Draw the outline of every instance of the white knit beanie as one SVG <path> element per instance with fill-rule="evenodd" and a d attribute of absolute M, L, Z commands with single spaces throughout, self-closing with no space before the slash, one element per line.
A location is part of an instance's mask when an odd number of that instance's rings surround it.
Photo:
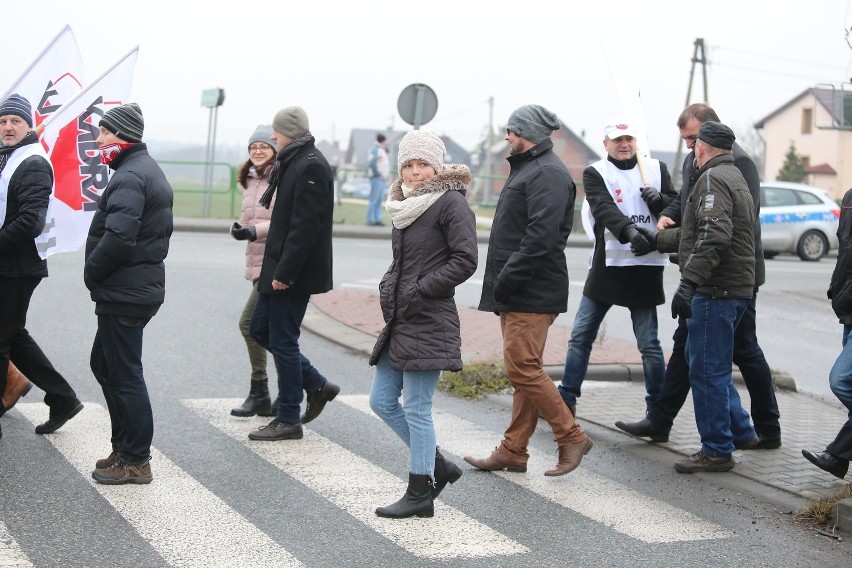
<path fill-rule="evenodd" d="M 416 159 L 425 161 L 433 167 L 437 173 L 442 171 L 444 167 L 444 158 L 446 154 L 446 148 L 442 140 L 436 135 L 429 131 L 419 129 L 408 132 L 400 141 L 398 153 L 398 169 L 401 175 L 402 166 L 408 161 Z"/>

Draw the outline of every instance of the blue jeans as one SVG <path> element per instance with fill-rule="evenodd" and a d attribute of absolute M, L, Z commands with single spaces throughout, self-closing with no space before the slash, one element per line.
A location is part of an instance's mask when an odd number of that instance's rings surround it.
<path fill-rule="evenodd" d="M 732 367 L 734 332 L 748 306 L 750 299 L 746 298 L 727 299 L 715 298 L 700 292 L 695 294 L 692 303 L 692 317 L 687 320 L 688 333 L 686 347 L 686 355 L 689 366 L 689 377 L 692 390 L 696 423 L 701 439 L 703 453 L 713 457 L 727 457 L 734 451 L 734 440 L 741 441 L 752 440 L 756 435 L 747 412 L 743 409 L 739 395 L 732 381 Z"/>
<path fill-rule="evenodd" d="M 598 334 L 600 326 L 606 314 L 613 305 L 591 299 L 583 295 L 574 322 L 569 343 L 564 372 L 559 389 L 561 395 L 566 404 L 576 404 L 576 398 L 581 396 L 581 385 L 587 373 L 592 346 Z M 651 408 L 656 401 L 660 393 L 666 369 L 664 355 L 658 337 L 658 324 L 656 307 L 648 308 L 629 308 L 638 349 L 642 356 L 646 390 L 646 408 Z"/>
<path fill-rule="evenodd" d="M 90 357 L 90 367 L 103 392 L 111 419 L 111 441 L 113 450 L 117 451 L 122 461 L 133 464 L 149 461 L 154 428 L 151 404 L 143 374 L 142 360 L 143 331 L 150 318 L 135 318 L 112 315 L 98 315 L 98 325 Z"/>
<path fill-rule="evenodd" d="M 402 440 L 410 448 L 411 456 L 410 472 L 419 475 L 428 475 L 434 479 L 434 463 L 436 447 L 436 437 L 432 417 L 432 399 L 440 374 L 440 370 L 418 371 L 397 371 L 391 368 L 387 346 L 379 356 L 370 394 L 370 407 Z M 402 394 L 403 404 L 398 403 Z"/>
<path fill-rule="evenodd" d="M 300 406 L 303 399 L 303 391 L 313 392 L 322 388 L 325 384 L 326 380 L 301 353 L 299 347 L 300 326 L 304 317 L 310 296 L 279 292 L 271 294 L 259 293 L 250 324 L 251 337 L 272 354 L 278 374 L 278 402 L 277 419 L 287 424 L 300 424 Z"/>
<path fill-rule="evenodd" d="M 834 364 L 830 372 L 829 379 L 830 388 L 835 395 L 849 411 L 849 418 L 840 431 L 833 442 L 826 447 L 827 451 L 836 457 L 852 461 L 852 342 L 848 341 L 852 326 L 844 324 L 843 337 L 843 349 Z"/>
<path fill-rule="evenodd" d="M 382 220 L 382 206 L 384 193 L 387 187 L 387 182 L 380 177 L 372 177 L 370 180 L 370 192 L 367 213 L 367 223 L 380 223 Z"/>

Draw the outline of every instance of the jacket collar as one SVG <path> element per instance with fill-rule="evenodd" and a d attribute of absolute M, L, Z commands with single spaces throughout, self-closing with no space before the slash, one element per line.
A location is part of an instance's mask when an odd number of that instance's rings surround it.
<path fill-rule="evenodd" d="M 534 159 L 553 148 L 553 141 L 549 137 L 544 140 L 523 153 L 511 155 L 506 159 L 513 165 Z"/>
<path fill-rule="evenodd" d="M 113 159 L 109 166 L 112 170 L 117 170 L 122 163 L 131 156 L 143 151 L 147 151 L 147 145 L 144 143 L 136 143 L 122 151 Z"/>
<path fill-rule="evenodd" d="M 700 176 L 707 170 L 713 167 L 726 163 L 733 164 L 734 162 L 733 156 L 730 154 L 722 154 L 712 158 L 706 163 L 695 173 L 696 179 Z"/>

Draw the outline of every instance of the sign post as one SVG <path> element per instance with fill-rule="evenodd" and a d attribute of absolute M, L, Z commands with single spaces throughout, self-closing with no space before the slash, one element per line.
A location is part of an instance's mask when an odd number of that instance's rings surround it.
<path fill-rule="evenodd" d="M 210 108 L 210 115 L 208 127 L 208 132 L 204 186 L 204 193 L 202 203 L 202 217 L 211 217 L 211 211 L 213 168 L 215 149 L 216 130 L 218 111 L 218 107 L 222 105 L 224 101 L 224 90 L 220 88 L 213 88 L 202 91 L 202 98 L 201 103 L 203 107 Z"/>
<path fill-rule="evenodd" d="M 438 102 L 436 94 L 429 86 L 419 83 L 408 85 L 401 93 L 398 99 L 398 111 L 403 120 L 407 123 L 413 125 L 415 130 L 432 120 L 437 112 Z"/>

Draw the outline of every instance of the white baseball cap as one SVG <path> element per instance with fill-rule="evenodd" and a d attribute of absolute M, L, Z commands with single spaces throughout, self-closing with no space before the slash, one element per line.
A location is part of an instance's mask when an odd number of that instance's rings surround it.
<path fill-rule="evenodd" d="M 632 121 L 628 121 L 622 117 L 615 117 L 608 122 L 604 130 L 605 136 L 606 137 L 612 140 L 624 136 L 637 137 L 637 135 Z"/>

